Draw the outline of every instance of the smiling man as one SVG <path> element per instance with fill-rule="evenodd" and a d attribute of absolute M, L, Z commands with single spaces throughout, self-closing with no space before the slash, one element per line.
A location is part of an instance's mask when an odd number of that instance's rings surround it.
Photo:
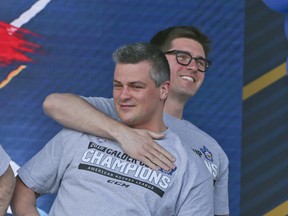
<path fill-rule="evenodd" d="M 205 52 L 203 47 L 200 43 L 195 40 L 187 38 L 175 38 L 171 43 L 171 47 L 165 53 L 170 64 L 170 68 L 173 73 L 171 73 L 171 88 L 170 92 L 165 109 L 166 112 L 175 117 L 181 119 L 183 115 L 184 106 L 189 99 L 196 94 L 196 93 L 201 86 L 204 80 L 205 72 L 211 64 L 209 60 L 205 59 Z"/>
<path fill-rule="evenodd" d="M 163 88 L 158 90 L 159 86 L 149 75 L 149 70 L 150 64 L 147 60 L 136 64 L 123 64 L 120 59 L 121 64 L 116 64 L 114 76 L 114 83 L 113 96 L 116 110 L 122 122 L 134 128 L 140 128 L 158 132 L 163 132 L 166 128 L 162 119 L 164 101 L 167 97 L 170 83 L 168 82 L 169 78 L 165 80 L 165 85 L 161 84 Z M 159 106 L 159 101 L 163 102 L 163 106 Z M 159 83 L 163 82 L 161 79 Z"/>

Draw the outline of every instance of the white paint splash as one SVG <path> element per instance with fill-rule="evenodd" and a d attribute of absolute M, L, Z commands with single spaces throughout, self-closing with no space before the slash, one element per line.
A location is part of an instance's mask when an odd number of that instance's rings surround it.
<path fill-rule="evenodd" d="M 10 23 L 11 25 L 16 27 L 19 28 L 23 25 L 27 23 L 40 12 L 44 9 L 51 0 L 39 0 L 31 6 L 30 9 L 29 9 L 20 15 L 20 17 L 14 20 Z"/>

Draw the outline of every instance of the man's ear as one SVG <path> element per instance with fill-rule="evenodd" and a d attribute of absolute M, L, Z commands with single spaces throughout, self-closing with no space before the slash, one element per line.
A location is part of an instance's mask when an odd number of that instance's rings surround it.
<path fill-rule="evenodd" d="M 161 84 L 160 89 L 160 95 L 161 99 L 165 100 L 168 96 L 170 85 L 170 81 L 165 81 L 165 82 Z"/>

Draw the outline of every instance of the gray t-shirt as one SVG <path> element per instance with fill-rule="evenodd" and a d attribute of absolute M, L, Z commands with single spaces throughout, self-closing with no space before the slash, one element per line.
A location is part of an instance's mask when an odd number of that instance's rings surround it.
<path fill-rule="evenodd" d="M 0 176 L 4 174 L 8 167 L 10 162 L 10 158 L 9 156 L 2 147 L 0 144 Z"/>
<path fill-rule="evenodd" d="M 174 215 L 183 216 L 208 216 L 213 215 L 213 179 L 198 156 L 191 154 L 181 142 L 178 136 L 169 129 L 165 131 L 165 138 L 156 142 L 175 154 L 177 169 L 169 172 L 152 170 L 140 162 L 126 155 L 116 142 L 102 138 L 67 129 L 63 129 L 45 145 L 45 147 L 23 166 L 18 171 L 19 176 L 28 187 L 39 194 L 52 193 L 58 193 L 52 206 L 49 215 L 67 216 L 76 215 L 92 216 L 96 215 L 105 216 L 150 216 L 170 216 Z"/>
<path fill-rule="evenodd" d="M 229 214 L 228 181 L 228 174 L 229 170 L 228 167 L 229 163 L 227 155 L 225 153 L 218 143 L 213 138 L 190 122 L 185 120 L 181 120 L 174 117 L 168 114 L 164 113 L 164 121 L 167 127 L 176 133 L 180 138 L 182 142 L 188 149 L 193 151 L 197 155 L 201 158 L 211 174 L 212 174 L 214 181 L 214 215 L 224 215 Z M 115 119 L 119 119 L 115 110 L 114 103 L 113 99 L 109 99 L 100 97 L 90 97 L 88 98 L 82 97 L 86 100 L 101 111 L 107 114 Z"/>
<path fill-rule="evenodd" d="M 188 144 L 187 148 L 192 148 L 194 152 L 203 160 L 210 173 L 212 174 L 214 181 L 214 215 L 224 215 L 229 214 L 228 183 L 228 175 L 229 171 L 228 167 L 229 163 L 228 158 L 224 151 L 214 139 L 210 136 L 198 128 L 190 122 L 185 120 L 181 120 L 173 117 L 165 113 L 164 116 L 164 121 L 167 127 L 174 131 L 180 138 L 183 144 Z"/>

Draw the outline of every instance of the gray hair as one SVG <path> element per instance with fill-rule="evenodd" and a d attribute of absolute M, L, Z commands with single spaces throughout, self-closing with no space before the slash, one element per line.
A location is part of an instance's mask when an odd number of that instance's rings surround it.
<path fill-rule="evenodd" d="M 150 63 L 150 75 L 151 79 L 155 82 L 156 87 L 159 87 L 163 83 L 168 80 L 170 80 L 170 70 L 169 65 L 164 53 L 160 49 L 155 46 L 148 43 L 135 43 L 133 44 L 125 45 L 120 47 L 114 51 L 113 55 L 113 59 L 116 64 L 136 64 L 141 62 L 146 61 Z"/>

